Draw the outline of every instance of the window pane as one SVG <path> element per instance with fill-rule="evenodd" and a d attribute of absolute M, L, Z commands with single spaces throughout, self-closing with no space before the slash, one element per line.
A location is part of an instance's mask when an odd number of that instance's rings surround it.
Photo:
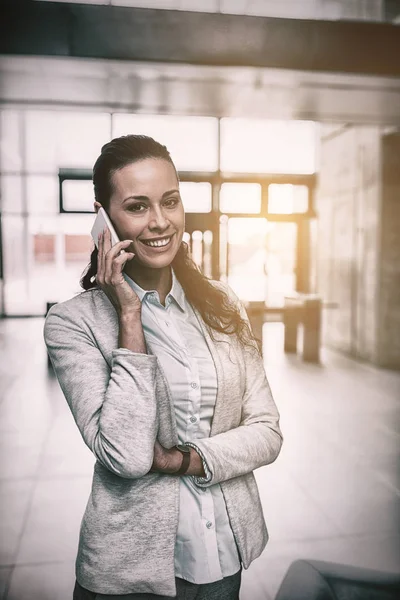
<path fill-rule="evenodd" d="M 221 120 L 221 169 L 228 172 L 269 173 L 315 173 L 316 137 L 316 124 L 308 121 L 280 121 L 225 118 Z"/>
<path fill-rule="evenodd" d="M 275 214 L 282 214 L 305 213 L 308 209 L 308 187 L 303 185 L 281 184 L 270 184 L 268 187 L 268 212 Z"/>
<path fill-rule="evenodd" d="M 212 207 L 212 191 L 211 184 L 207 182 L 180 182 L 180 190 L 185 212 L 194 212 L 201 213 L 210 212 Z"/>
<path fill-rule="evenodd" d="M 4 302 L 6 314 L 19 314 L 29 312 L 26 305 L 27 289 L 26 279 L 29 275 L 30 270 L 28 267 L 29 263 L 26 253 L 28 247 L 26 218 L 19 215 L 6 214 L 2 217 L 3 253 L 4 277 Z"/>
<path fill-rule="evenodd" d="M 237 213 L 259 213 L 261 209 L 261 188 L 260 184 L 234 183 L 225 183 L 221 185 L 220 200 L 220 212 Z"/>
<path fill-rule="evenodd" d="M 79 215 L 58 214 L 54 215 L 37 215 L 27 218 L 17 215 L 3 215 L 3 238 L 5 278 L 4 283 L 5 305 L 6 314 L 45 314 L 46 302 L 59 302 L 71 297 L 81 290 L 79 283 L 81 273 L 89 262 L 93 243 L 90 238 L 90 232 L 94 219 L 94 215 Z M 71 241 L 75 235 L 76 239 Z"/>
<path fill-rule="evenodd" d="M 229 267 L 228 283 L 241 299 L 245 301 L 258 301 L 265 299 L 265 289 L 266 281 L 264 268 L 266 259 L 266 237 L 268 229 L 268 221 L 263 218 L 228 218 Z"/>
<path fill-rule="evenodd" d="M 27 151 L 27 171 L 46 172 L 56 172 L 60 168 L 91 168 L 100 153 L 102 145 L 110 140 L 110 122 L 111 118 L 109 114 L 95 113 L 82 113 L 47 111 L 28 111 L 26 115 Z"/>
<path fill-rule="evenodd" d="M 18 175 L 1 175 L 0 179 L 1 191 L 1 210 L 3 213 L 16 214 L 23 212 L 23 200 L 22 177 Z"/>
<path fill-rule="evenodd" d="M 9 111 L 1 111 L 0 116 L 1 146 L 0 144 L 0 167 L 2 172 L 13 172 L 22 170 L 22 159 L 20 143 L 21 141 L 21 115 L 16 111 Z"/>
<path fill-rule="evenodd" d="M 54 214 L 59 212 L 59 190 L 57 177 L 47 176 L 27 176 L 27 188 L 28 210 L 29 214 Z"/>
<path fill-rule="evenodd" d="M 195 171 L 213 171 L 217 169 L 217 119 L 206 117 L 180 117 L 156 115 L 138 115 L 117 114 L 113 115 L 113 138 L 129 134 L 142 134 L 150 136 L 167 147 L 178 170 Z"/>
<path fill-rule="evenodd" d="M 91 235 L 80 235 L 68 234 L 64 236 L 65 246 L 65 258 L 66 262 L 79 262 L 83 263 L 88 262 L 88 257 L 90 256 L 93 246 L 93 241 Z"/>
<path fill-rule="evenodd" d="M 65 211 L 94 211 L 94 193 L 92 180 L 64 180 L 62 183 L 63 207 Z"/>
<path fill-rule="evenodd" d="M 297 225 L 294 223 L 277 222 L 273 223 L 269 222 L 268 234 L 266 243 L 267 247 L 267 258 L 265 267 L 266 279 L 266 298 L 268 306 L 283 306 L 284 302 L 284 296 L 294 292 L 296 283 L 296 276 L 295 271 L 296 267 Z"/>
<path fill-rule="evenodd" d="M 33 256 L 35 263 L 50 263 L 55 261 L 55 235 L 41 234 L 33 234 Z"/>

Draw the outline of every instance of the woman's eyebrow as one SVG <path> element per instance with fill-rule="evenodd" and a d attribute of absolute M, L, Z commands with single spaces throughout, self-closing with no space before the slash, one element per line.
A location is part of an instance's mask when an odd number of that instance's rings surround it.
<path fill-rule="evenodd" d="M 148 197 L 144 195 L 133 195 L 128 197 L 123 200 L 123 203 L 129 200 L 149 200 L 149 197 Z M 179 189 L 173 189 L 163 193 L 162 198 L 163 199 L 168 196 L 174 193 L 179 193 Z"/>

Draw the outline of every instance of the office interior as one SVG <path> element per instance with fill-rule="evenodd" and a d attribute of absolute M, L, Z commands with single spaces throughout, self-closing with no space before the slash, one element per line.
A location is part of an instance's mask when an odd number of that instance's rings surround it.
<path fill-rule="evenodd" d="M 400 467 L 400 2 L 393 0 L 102 0 L 61 1 L 33 0 L 5 2 L 0 32 L 0 379 L 0 600 L 65 600 L 72 597 L 75 559 L 80 523 L 90 490 L 94 458 L 82 440 L 47 358 L 42 332 L 48 307 L 80 292 L 79 281 L 93 247 L 90 231 L 94 218 L 91 170 L 103 143 L 130 132 L 150 135 L 167 146 L 177 167 L 186 215 L 185 239 L 197 264 L 208 277 L 227 282 L 246 305 L 254 329 L 260 336 L 264 365 L 281 417 L 284 445 L 276 462 L 255 471 L 270 539 L 262 555 L 243 574 L 241 600 L 274 600 L 291 564 L 298 559 L 322 560 L 400 577 Z"/>

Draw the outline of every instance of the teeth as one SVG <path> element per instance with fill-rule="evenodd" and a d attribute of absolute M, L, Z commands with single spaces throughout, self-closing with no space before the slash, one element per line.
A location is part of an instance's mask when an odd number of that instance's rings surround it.
<path fill-rule="evenodd" d="M 171 238 L 172 237 L 170 237 L 163 240 L 161 240 L 150 242 L 149 241 L 145 242 L 144 243 L 150 246 L 155 247 L 159 247 L 164 246 L 168 244 Z"/>

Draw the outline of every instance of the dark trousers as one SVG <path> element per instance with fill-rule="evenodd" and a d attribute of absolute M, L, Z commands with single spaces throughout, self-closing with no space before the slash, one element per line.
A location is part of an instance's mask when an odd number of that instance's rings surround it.
<path fill-rule="evenodd" d="M 111 595 L 108 597 L 118 600 L 132 599 L 139 600 L 239 600 L 239 592 L 241 581 L 241 569 L 236 574 L 208 584 L 194 584 L 180 578 L 176 578 L 177 595 L 174 597 L 143 593 L 135 593 L 124 595 Z M 84 588 L 76 581 L 73 596 L 73 600 L 96 600 L 99 595 L 95 593 Z"/>

